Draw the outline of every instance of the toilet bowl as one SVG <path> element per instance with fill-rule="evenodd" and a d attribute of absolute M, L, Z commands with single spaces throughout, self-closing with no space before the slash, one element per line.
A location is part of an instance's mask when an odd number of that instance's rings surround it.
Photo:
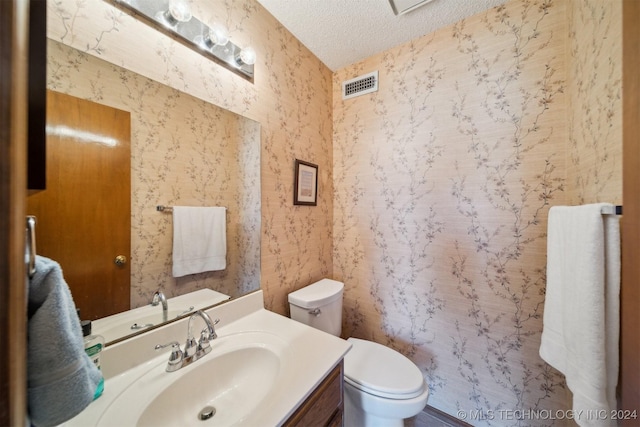
<path fill-rule="evenodd" d="M 349 427 L 370 426 L 400 427 L 404 424 L 403 420 L 417 415 L 426 405 L 429 393 L 427 384 L 417 366 L 402 354 L 390 348 L 374 342 L 350 337 L 348 341 L 353 345 L 344 358 L 345 402 L 344 425 Z M 289 294 L 289 300 L 292 319 L 337 336 L 341 334 L 343 283 L 328 279 L 324 279 L 311 285 Z"/>

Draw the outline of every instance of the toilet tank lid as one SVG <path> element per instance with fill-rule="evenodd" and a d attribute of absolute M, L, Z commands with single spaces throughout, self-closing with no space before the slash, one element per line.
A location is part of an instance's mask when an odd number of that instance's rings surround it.
<path fill-rule="evenodd" d="M 327 304 L 342 298 L 342 293 L 344 284 L 341 282 L 329 279 L 323 279 L 319 281 L 293 292 L 288 295 L 288 302 L 302 308 L 316 308 Z"/>

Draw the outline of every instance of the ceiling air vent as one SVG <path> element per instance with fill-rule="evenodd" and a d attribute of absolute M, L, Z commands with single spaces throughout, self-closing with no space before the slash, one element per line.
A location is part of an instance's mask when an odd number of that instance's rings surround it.
<path fill-rule="evenodd" d="M 378 70 L 364 75 L 360 76 L 342 83 L 342 99 L 349 99 L 358 96 L 378 91 Z"/>

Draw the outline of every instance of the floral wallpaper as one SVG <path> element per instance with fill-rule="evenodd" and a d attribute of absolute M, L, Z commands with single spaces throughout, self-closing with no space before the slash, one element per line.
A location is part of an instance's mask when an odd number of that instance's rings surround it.
<path fill-rule="evenodd" d="M 287 293 L 326 276 L 345 281 L 344 334 L 372 339 L 401 351 L 418 365 L 431 387 L 430 405 L 475 425 L 572 425 L 572 421 L 550 418 L 524 419 L 514 410 L 568 410 L 572 399 L 561 376 L 538 357 L 545 289 L 546 217 L 550 206 L 601 201 L 621 202 L 620 69 L 620 1 L 516 0 L 332 73 L 254 0 L 191 0 L 197 18 L 226 24 L 236 45 L 251 44 L 257 51 L 256 77 L 253 85 L 101 1 L 49 0 L 49 38 L 261 123 L 261 282 L 267 309 L 287 315 Z M 319 206 L 293 206 L 293 170 L 295 158 L 319 164 Z M 375 70 L 380 72 L 379 92 L 343 101 L 340 95 L 341 81 Z"/>
<path fill-rule="evenodd" d="M 260 124 L 57 42 L 50 40 L 48 44 L 48 88 L 131 112 L 132 169 L 131 198 L 132 213 L 131 254 L 131 307 L 148 304 L 156 290 L 160 289 L 169 297 L 208 287 L 232 297 L 260 288 Z M 155 210 L 157 205 L 223 206 L 227 207 L 227 266 L 225 270 L 172 278 L 172 216 Z"/>
<path fill-rule="evenodd" d="M 261 246 L 250 250 L 260 252 L 260 286 L 264 290 L 266 307 L 283 314 L 288 312 L 287 294 L 320 278 L 330 276 L 332 271 L 332 177 L 331 72 L 261 6 L 253 0 L 196 0 L 190 2 L 194 16 L 204 21 L 222 23 L 229 29 L 231 40 L 239 46 L 251 45 L 257 52 L 254 83 L 249 82 L 131 17 L 105 1 L 48 0 L 48 38 L 85 54 L 59 60 L 65 72 L 75 74 L 93 56 L 178 90 L 170 96 L 182 98 L 186 94 L 260 122 L 261 149 L 260 160 L 261 204 Z M 159 143 L 155 129 L 139 130 L 150 133 L 139 150 L 142 157 L 152 156 L 154 160 L 152 167 L 134 171 L 141 181 L 133 198 L 144 198 L 145 209 L 153 209 L 157 203 L 201 202 L 204 192 L 210 197 L 217 193 L 214 186 L 203 186 L 188 195 L 177 191 L 177 176 L 164 174 L 164 168 L 178 164 L 180 138 L 163 141 L 166 151 L 156 159 L 154 151 Z M 148 210 L 144 217 L 141 207 L 134 215 L 132 222 L 138 230 L 150 233 L 132 255 L 148 268 L 132 273 L 133 297 L 146 302 L 146 294 L 161 283 L 167 287 L 168 256 L 171 230 L 169 217 Z M 319 165 L 318 207 L 293 206 L 294 163 L 296 158 Z M 124 96 L 142 105 L 153 104 L 152 111 L 166 120 L 175 113 L 173 97 L 165 99 L 146 87 L 142 80 L 136 81 Z M 217 160 L 208 156 L 185 159 L 190 179 L 208 184 L 217 170 L 210 168 Z M 213 133 L 211 117 L 197 111 L 181 109 L 182 119 L 188 122 L 189 132 Z M 101 71 L 87 89 L 95 100 L 100 100 L 93 92 L 96 82 L 105 98 L 110 90 Z M 210 286 L 210 278 L 200 276 L 191 283 L 176 283 L 176 287 Z M 240 210 L 229 209 L 229 221 L 240 221 Z M 166 182 L 165 187 L 153 187 L 159 182 Z M 251 281 L 243 284 L 251 289 Z"/>
<path fill-rule="evenodd" d="M 622 6 L 620 1 L 584 0 L 570 3 L 575 7 L 569 8 L 569 55 L 571 62 L 568 72 L 570 84 L 567 91 L 572 108 L 568 111 L 569 147 L 567 191 L 569 204 L 581 204 L 605 201 L 622 204 L 622 143 L 621 85 L 622 71 L 621 51 L 622 27 Z"/>
<path fill-rule="evenodd" d="M 375 340 L 403 352 L 420 367 L 432 390 L 428 404 L 475 425 L 572 425 L 571 421 L 541 417 L 525 419 L 522 410 L 543 411 L 570 409 L 572 400 L 562 376 L 538 357 L 544 300 L 546 260 L 546 218 L 550 206 L 593 200 L 619 202 L 621 191 L 621 135 L 616 131 L 620 114 L 620 38 L 603 36 L 620 24 L 619 2 L 574 2 L 558 0 L 517 1 L 511 2 L 338 71 L 334 77 L 334 278 L 346 282 L 344 334 Z M 341 82 L 378 69 L 380 90 L 373 94 L 342 101 Z"/>

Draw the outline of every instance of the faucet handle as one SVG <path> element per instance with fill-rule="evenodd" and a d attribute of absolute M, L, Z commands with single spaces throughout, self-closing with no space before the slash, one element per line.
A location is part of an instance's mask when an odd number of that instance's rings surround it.
<path fill-rule="evenodd" d="M 216 339 L 217 335 L 214 328 L 212 327 L 210 332 L 209 327 L 205 327 L 201 332 L 199 343 L 199 348 L 205 352 L 205 355 L 209 353 L 211 349 L 210 345 L 210 341 Z M 221 319 L 217 318 L 213 321 L 213 325 L 217 325 Z"/>
<path fill-rule="evenodd" d="M 218 339 L 218 333 L 217 335 L 215 328 L 213 331 L 213 334 L 209 335 L 209 340 L 215 340 L 217 337 Z M 214 326 L 220 323 L 220 319 L 217 319 L 213 321 L 213 324 Z"/>
<path fill-rule="evenodd" d="M 208 338 L 209 341 L 213 340 L 217 338 L 217 332 L 216 334 L 215 329 L 213 326 L 217 325 L 220 321 L 219 317 L 218 319 L 217 317 L 213 322 L 212 324 L 211 333 L 209 333 Z M 203 332 L 208 330 L 206 327 L 204 331 L 203 329 Z"/>
<path fill-rule="evenodd" d="M 200 338 L 198 344 L 198 349 L 202 351 L 203 351 L 204 354 L 208 354 L 211 350 L 209 335 L 208 330 L 207 328 L 204 328 L 201 332 Z"/>
<path fill-rule="evenodd" d="M 182 365 L 184 355 L 177 340 L 166 344 L 158 344 L 155 346 L 155 350 L 159 350 L 171 346 L 171 352 L 167 366 L 166 371 L 171 372 L 178 370 Z"/>
<path fill-rule="evenodd" d="M 184 357 L 189 358 L 195 355 L 197 351 L 198 347 L 195 338 L 189 336 L 185 344 Z"/>

